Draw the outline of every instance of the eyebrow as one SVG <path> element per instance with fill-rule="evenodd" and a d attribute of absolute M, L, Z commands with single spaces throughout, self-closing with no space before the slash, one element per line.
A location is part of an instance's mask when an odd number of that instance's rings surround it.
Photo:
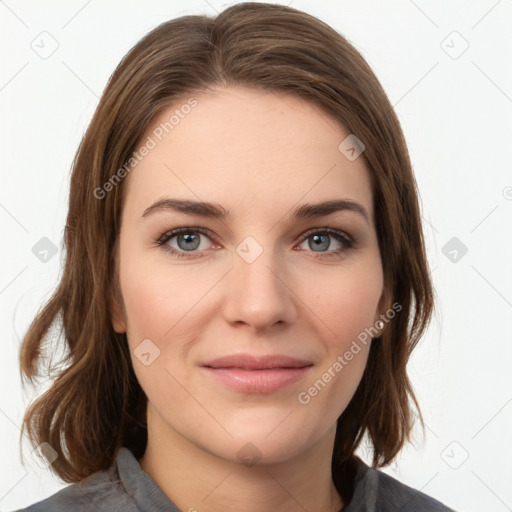
<path fill-rule="evenodd" d="M 230 216 L 230 211 L 225 209 L 219 204 L 190 200 L 167 198 L 159 200 L 144 210 L 143 218 L 158 212 L 165 211 L 174 211 L 185 214 L 194 215 L 222 220 L 226 220 Z M 339 211 L 350 211 L 358 214 L 364 218 L 369 225 L 370 219 L 367 211 L 360 203 L 347 199 L 341 200 L 330 200 L 313 204 L 306 203 L 294 209 L 289 216 L 292 219 L 316 218 L 330 215 Z"/>

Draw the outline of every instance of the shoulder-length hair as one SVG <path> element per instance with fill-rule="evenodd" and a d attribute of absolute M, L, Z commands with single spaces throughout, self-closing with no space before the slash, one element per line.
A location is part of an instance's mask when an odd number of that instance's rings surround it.
<path fill-rule="evenodd" d="M 126 336 L 113 331 L 110 312 L 117 285 L 115 262 L 125 179 L 113 181 L 141 143 L 141 138 L 156 115 L 180 99 L 217 85 L 237 85 L 297 95 L 327 112 L 365 145 L 363 157 L 371 179 L 376 228 L 384 275 L 384 285 L 391 302 L 398 302 L 403 309 L 371 345 L 368 362 L 355 395 L 338 420 L 332 463 L 332 477 L 346 497 L 343 481 L 356 449 L 366 434 L 373 448 L 373 465 L 379 467 L 390 463 L 411 435 L 415 408 L 420 411 L 405 369 L 411 353 L 429 323 L 433 307 L 433 291 L 427 266 L 416 185 L 404 137 L 398 119 L 381 85 L 361 54 L 340 34 L 317 18 L 292 8 L 272 4 L 246 3 L 232 6 L 215 17 L 188 15 L 163 23 L 142 38 L 120 62 L 107 85 L 74 159 L 70 185 L 69 209 L 65 230 L 65 261 L 63 274 L 57 289 L 32 322 L 21 345 L 20 362 L 23 381 L 34 381 L 44 367 L 45 358 L 53 349 L 46 334 L 58 323 L 65 341 L 66 357 L 53 367 L 52 386 L 28 407 L 22 424 L 34 446 L 46 442 L 60 454 L 50 467 L 65 482 L 76 482 L 112 464 L 119 448 L 126 445 L 139 459 L 144 453 L 147 441 L 146 408 L 147 399 L 133 372 Z M 105 194 L 105 183 L 113 184 Z"/>

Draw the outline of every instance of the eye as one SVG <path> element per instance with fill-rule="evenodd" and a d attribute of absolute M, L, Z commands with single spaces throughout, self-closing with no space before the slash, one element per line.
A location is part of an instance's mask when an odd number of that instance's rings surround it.
<path fill-rule="evenodd" d="M 303 241 L 301 245 L 307 243 L 307 248 L 313 252 L 312 256 L 316 258 L 339 256 L 354 246 L 354 240 L 343 232 L 329 228 L 317 229 L 308 231 L 303 237 Z M 338 248 L 332 248 L 332 239 L 335 240 L 334 246 L 338 245 Z"/>
<path fill-rule="evenodd" d="M 187 258 L 189 259 L 201 257 L 206 250 L 212 245 L 210 231 L 203 228 L 195 227 L 184 227 L 175 229 L 169 232 L 164 233 L 157 241 L 157 245 L 179 258 Z M 317 258 L 339 257 L 354 246 L 354 240 L 344 232 L 325 227 L 320 229 L 318 228 L 310 230 L 303 235 L 301 245 L 307 244 L 307 248 L 301 248 L 312 253 L 311 256 Z M 210 243 L 204 242 L 203 238 L 211 241 Z M 336 241 L 332 243 L 333 238 Z"/>
<path fill-rule="evenodd" d="M 203 251 L 207 249 L 210 244 L 206 244 L 201 249 L 201 237 L 209 239 L 208 230 L 197 228 L 185 227 L 187 228 L 179 228 L 163 234 L 157 242 L 157 244 L 174 255 L 178 257 L 192 258 L 201 256 Z"/>

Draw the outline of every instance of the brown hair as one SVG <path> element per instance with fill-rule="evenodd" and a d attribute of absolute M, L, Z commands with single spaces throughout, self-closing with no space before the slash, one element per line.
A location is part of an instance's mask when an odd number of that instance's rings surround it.
<path fill-rule="evenodd" d="M 398 302 L 403 309 L 386 327 L 381 337 L 371 343 L 368 362 L 357 392 L 338 420 L 332 463 L 333 478 L 343 498 L 351 494 L 344 480 L 353 468 L 353 453 L 366 433 L 373 446 L 373 465 L 388 465 L 410 437 L 413 420 L 412 405 L 419 411 L 406 371 L 407 360 L 429 322 L 433 306 L 433 293 L 426 260 L 416 185 L 400 124 L 382 87 L 362 56 L 345 38 L 323 22 L 303 12 L 274 4 L 247 3 L 231 6 L 214 18 L 203 16 L 186 16 L 163 23 L 149 33 L 124 57 L 110 79 L 76 155 L 71 176 L 69 209 L 65 230 L 66 263 L 59 286 L 31 324 L 21 346 L 20 360 L 23 379 L 33 381 L 40 373 L 45 354 L 51 354 L 53 347 L 47 343 L 47 333 L 57 324 L 61 326 L 68 355 L 53 367 L 53 385 L 28 408 L 23 425 L 34 445 L 46 442 L 60 454 L 51 467 L 65 482 L 76 482 L 99 470 L 109 468 L 121 446 L 129 447 L 138 459 L 143 455 L 148 437 L 145 422 L 146 398 L 135 376 L 125 335 L 114 332 L 111 322 L 110 309 L 117 285 L 115 274 L 116 247 L 122 208 L 123 179 L 101 201 L 95 193 L 128 161 L 154 117 L 178 99 L 216 85 L 238 85 L 297 95 L 327 112 L 365 144 L 363 156 L 372 181 L 375 222 L 389 302 Z"/>

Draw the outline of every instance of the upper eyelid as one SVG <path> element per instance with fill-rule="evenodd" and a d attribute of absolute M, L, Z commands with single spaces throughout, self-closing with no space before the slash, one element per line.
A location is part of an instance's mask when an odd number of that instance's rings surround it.
<path fill-rule="evenodd" d="M 159 240 L 167 237 L 172 238 L 176 236 L 181 233 L 194 232 L 198 232 L 201 234 L 214 238 L 216 237 L 215 233 L 207 228 L 197 227 L 192 227 L 186 226 L 188 227 L 180 227 L 168 230 L 162 233 L 162 234 L 159 238 Z"/>

